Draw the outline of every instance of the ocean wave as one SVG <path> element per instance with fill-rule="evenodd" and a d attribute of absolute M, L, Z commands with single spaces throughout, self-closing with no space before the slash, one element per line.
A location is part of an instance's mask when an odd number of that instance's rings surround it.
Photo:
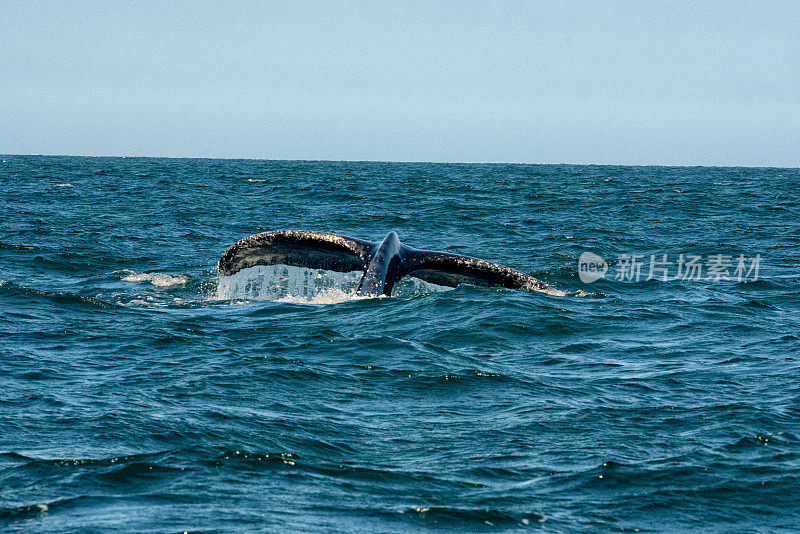
<path fill-rule="evenodd" d="M 50 291 L 45 291 L 21 286 L 7 280 L 0 283 L 0 288 L 7 294 L 15 294 L 25 296 L 41 297 L 55 303 L 64 304 L 77 304 L 90 306 L 100 308 L 116 308 L 116 305 L 93 297 L 78 294 L 70 292 Z"/>
<path fill-rule="evenodd" d="M 398 513 L 410 515 L 414 519 L 423 523 L 430 523 L 455 527 L 460 530 L 465 527 L 476 528 L 476 523 L 486 527 L 502 527 L 517 526 L 524 527 L 546 522 L 546 516 L 535 513 L 516 513 L 488 508 L 463 508 L 439 506 L 420 506 L 397 511 Z"/>
<path fill-rule="evenodd" d="M 24 245 L 8 243 L 0 242 L 0 250 L 6 249 L 13 250 L 28 250 L 30 251 L 39 249 L 36 246 Z"/>

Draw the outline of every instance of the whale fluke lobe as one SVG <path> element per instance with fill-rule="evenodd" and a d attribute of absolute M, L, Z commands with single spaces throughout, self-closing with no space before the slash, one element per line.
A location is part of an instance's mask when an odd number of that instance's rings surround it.
<path fill-rule="evenodd" d="M 475 258 L 453 254 L 415 249 L 402 244 L 395 232 L 391 232 L 379 243 L 360 240 L 335 234 L 306 231 L 283 230 L 256 234 L 236 242 L 225 251 L 218 262 L 219 275 L 230 276 L 243 269 L 259 265 L 286 265 L 343 272 L 364 272 L 356 293 L 363 296 L 391 295 L 395 282 L 407 275 L 435 284 L 454 287 L 462 283 L 485 286 L 499 286 L 511 289 L 551 291 L 549 286 L 533 277 L 501 265 Z"/>
<path fill-rule="evenodd" d="M 219 261 L 218 268 L 220 274 L 226 276 L 234 274 L 242 269 L 260 265 L 286 265 L 344 272 L 361 271 L 365 269 L 374 243 L 363 241 L 334 234 L 317 232 L 288 230 L 267 232 L 253 235 L 236 242 L 225 251 Z"/>
<path fill-rule="evenodd" d="M 549 286 L 535 278 L 510 268 L 480 259 L 447 253 L 411 250 L 407 260 L 410 270 L 409 274 L 424 281 L 440 285 L 454 287 L 463 283 L 482 286 L 500 286 L 511 289 L 524 290 L 547 290 Z"/>

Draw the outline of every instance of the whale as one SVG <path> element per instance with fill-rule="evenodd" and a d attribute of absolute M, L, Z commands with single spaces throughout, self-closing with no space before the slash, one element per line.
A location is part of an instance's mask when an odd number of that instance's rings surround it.
<path fill-rule="evenodd" d="M 331 233 L 299 230 L 279 230 L 256 234 L 237 241 L 225 250 L 218 263 L 219 276 L 231 276 L 244 269 L 256 266 L 285 265 L 342 272 L 363 272 L 355 294 L 366 297 L 390 296 L 397 281 L 407 275 L 434 284 L 450 287 L 466 284 L 501 287 L 517 290 L 529 290 L 558 293 L 547 284 L 531 276 L 505 266 L 469 256 L 413 248 L 402 243 L 395 231 L 391 231 L 378 243 Z"/>

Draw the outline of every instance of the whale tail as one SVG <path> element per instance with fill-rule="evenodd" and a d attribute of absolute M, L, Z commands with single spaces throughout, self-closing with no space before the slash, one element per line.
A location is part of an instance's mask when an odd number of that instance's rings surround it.
<path fill-rule="evenodd" d="M 453 254 L 415 249 L 401 244 L 393 231 L 381 243 L 365 241 L 330 233 L 284 230 L 256 234 L 234 243 L 222 255 L 218 264 L 219 273 L 224 276 L 232 275 L 243 269 L 259 265 L 286 265 L 343 272 L 364 272 L 357 293 L 367 296 L 390 295 L 395 283 L 407 275 L 438 285 L 454 287 L 462 283 L 484 286 L 499 286 L 512 289 L 550 291 L 550 287 L 535 278 L 504 266 L 479 259 Z"/>

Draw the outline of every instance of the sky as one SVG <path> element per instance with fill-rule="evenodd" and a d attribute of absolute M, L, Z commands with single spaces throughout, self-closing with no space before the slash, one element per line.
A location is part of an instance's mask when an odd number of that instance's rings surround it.
<path fill-rule="evenodd" d="M 76 1 L 42 2 L 3 0 L 0 4 L 0 153 L 282 159 L 800 167 L 800 2 L 637 1 L 633 2 L 253 2 L 152 2 Z"/>

